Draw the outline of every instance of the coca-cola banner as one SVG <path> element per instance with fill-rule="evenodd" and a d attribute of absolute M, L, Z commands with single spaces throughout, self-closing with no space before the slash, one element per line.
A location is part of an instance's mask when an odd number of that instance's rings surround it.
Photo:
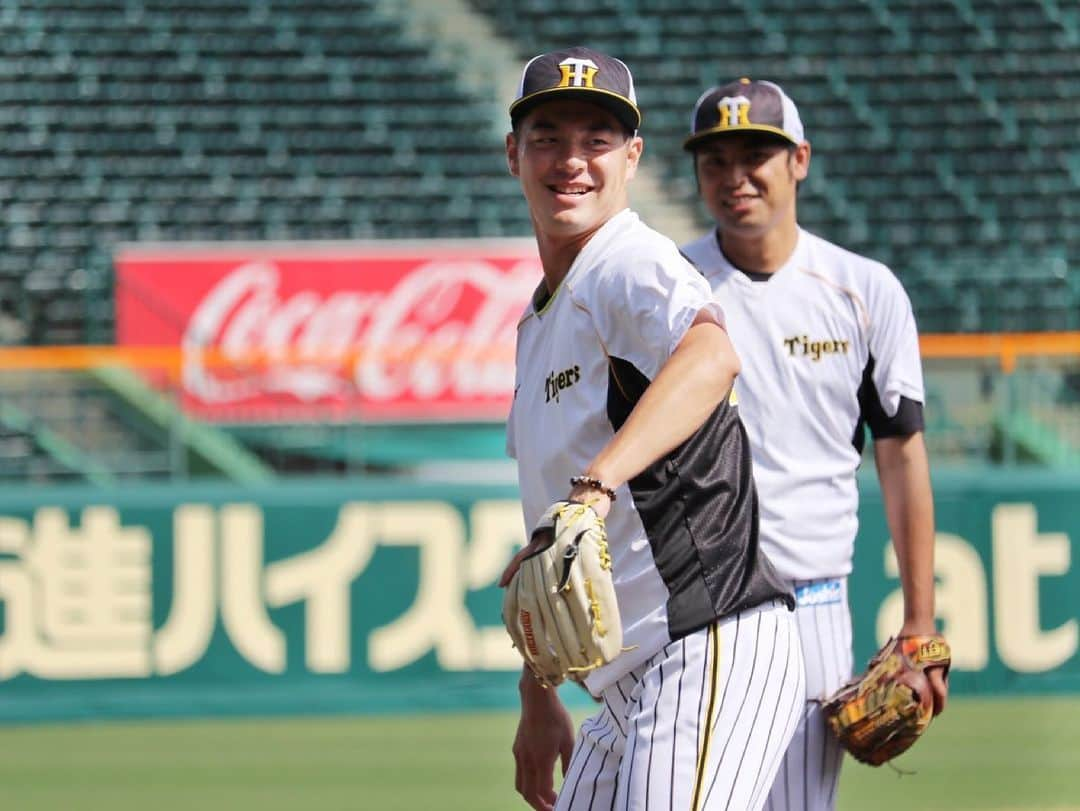
<path fill-rule="evenodd" d="M 220 421 L 375 420 L 503 420 L 508 412 L 513 386 L 513 349 L 517 319 L 542 276 L 533 240 L 454 241 L 395 243 L 310 243 L 250 245 L 163 245 L 126 247 L 116 255 L 117 341 L 126 346 L 176 346 L 181 355 L 181 400 L 186 411 L 201 418 Z"/>

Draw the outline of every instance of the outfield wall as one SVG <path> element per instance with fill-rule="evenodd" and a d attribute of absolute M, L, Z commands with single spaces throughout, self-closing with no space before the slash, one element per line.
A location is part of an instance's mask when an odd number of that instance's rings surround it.
<path fill-rule="evenodd" d="M 78 717 L 253 713 L 364 712 L 513 705 L 518 661 L 499 623 L 498 573 L 524 535 L 514 487 L 370 480 L 302 480 L 247 487 L 225 484 L 134 484 L 119 490 L 57 487 L 7 488 L 0 494 L 0 721 Z M 953 688 L 958 694 L 1080 691 L 1080 563 L 1073 564 L 1080 537 L 1080 475 L 982 472 L 935 476 L 938 535 L 939 617 L 954 646 Z M 850 590 L 855 616 L 856 657 L 862 661 L 900 622 L 899 588 L 876 484 L 865 480 L 855 578 Z"/>

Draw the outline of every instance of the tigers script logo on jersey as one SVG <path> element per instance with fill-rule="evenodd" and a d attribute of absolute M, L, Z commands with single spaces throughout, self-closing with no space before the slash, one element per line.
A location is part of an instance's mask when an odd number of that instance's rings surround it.
<path fill-rule="evenodd" d="M 545 402 L 551 402 L 554 398 L 555 402 L 559 402 L 561 391 L 566 389 L 580 381 L 581 377 L 580 372 L 580 366 L 576 365 L 560 372 L 552 372 L 545 381 Z"/>
<path fill-rule="evenodd" d="M 832 354 L 846 354 L 850 349 L 850 341 L 842 339 L 828 340 L 811 340 L 805 335 L 784 338 L 783 342 L 788 351 L 789 357 L 808 357 L 815 362 L 820 361 L 823 355 Z"/>

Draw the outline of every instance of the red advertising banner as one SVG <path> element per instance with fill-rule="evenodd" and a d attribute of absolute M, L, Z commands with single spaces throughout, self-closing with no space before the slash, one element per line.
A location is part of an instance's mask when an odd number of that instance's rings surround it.
<path fill-rule="evenodd" d="M 452 240 L 406 242 L 166 245 L 126 246 L 115 256 L 117 340 L 121 346 L 176 347 L 181 354 L 180 384 L 183 407 L 195 417 L 216 421 L 380 420 L 503 420 L 508 412 L 513 388 L 513 351 L 517 321 L 542 275 L 533 240 Z"/>

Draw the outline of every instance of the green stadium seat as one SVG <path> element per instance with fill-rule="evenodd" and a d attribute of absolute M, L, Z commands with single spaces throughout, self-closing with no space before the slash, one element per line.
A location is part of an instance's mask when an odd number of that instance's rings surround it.
<path fill-rule="evenodd" d="M 368 0 L 41 0 L 24 8 L 0 34 L 0 128 L 6 144 L 0 159 L 0 193 L 7 202 L 0 279 L 69 273 L 118 239 L 312 238 L 523 235 L 531 229 L 514 180 L 506 175 L 493 122 L 506 101 L 470 95 L 451 66 L 405 26 L 405 10 Z M 698 211 L 698 227 L 707 226 L 680 146 L 693 100 L 704 86 L 743 74 L 780 80 L 800 104 L 822 176 L 807 183 L 800 212 L 807 228 L 903 267 L 918 250 L 930 250 L 942 275 L 956 254 L 1000 255 L 1011 244 L 1032 255 L 1053 246 L 1075 263 L 1080 252 L 1080 64 L 1076 57 L 1080 11 L 1062 2 L 955 3 L 950 0 L 754 0 L 606 0 L 589 8 L 567 0 L 472 1 L 523 59 L 540 49 L 582 41 L 611 50 L 636 67 L 651 157 L 667 176 L 667 187 Z M 1080 292 L 1069 287 L 1064 311 L 1048 295 L 1033 295 L 1020 322 L 1027 329 L 1068 322 L 1068 306 L 1080 311 Z M 26 334 L 43 343 L 60 338 L 47 325 L 60 308 L 33 311 Z M 918 312 L 941 314 L 964 309 L 918 288 L 911 294 Z M 111 316 L 101 309 L 83 317 L 83 334 L 99 334 Z M 965 328 L 984 329 L 970 314 L 985 312 L 978 296 L 965 300 Z M 366 198 L 390 185 L 402 192 L 380 210 Z M 63 311 L 62 336 L 72 336 L 71 312 Z"/>
<path fill-rule="evenodd" d="M 756 0 L 748 5 L 725 4 L 726 15 L 746 18 L 748 34 L 734 51 L 717 54 L 711 22 L 726 17 L 709 4 L 680 0 L 644 4 L 620 2 L 622 30 L 660 30 L 661 50 L 651 40 L 646 54 L 625 38 L 618 53 L 629 61 L 648 58 L 646 76 L 693 80 L 686 63 L 698 64 L 698 87 L 740 74 L 779 79 L 800 104 L 819 170 L 824 169 L 828 182 L 807 182 L 799 209 L 805 225 L 860 251 L 905 265 L 916 251 L 930 250 L 938 275 L 950 276 L 952 255 L 978 252 L 996 258 L 1012 243 L 1031 256 L 1053 242 L 1080 256 L 1080 216 L 1069 196 L 1080 189 L 1080 80 L 1080 60 L 1066 43 L 1076 21 L 1058 4 L 1027 1 L 1020 12 L 1001 13 L 983 4 L 966 5 L 944 0 L 830 0 L 810 6 L 790 0 Z M 991 309 L 992 294 L 979 288 L 962 294 L 962 302 L 948 299 L 961 293 L 947 283 L 935 289 L 918 288 L 911 294 L 917 310 L 945 329 L 987 329 L 981 318 L 1040 330 L 1040 296 L 1025 302 L 1024 308 Z M 537 39 L 558 42 L 566 23 L 549 23 L 549 18 L 578 19 L 569 0 L 545 4 L 551 13 L 532 15 L 526 28 L 515 15 L 523 4 L 475 0 L 472 6 L 488 14 L 503 37 L 519 39 L 522 58 L 539 49 Z M 679 98 L 680 82 L 653 93 L 645 80 L 640 80 L 648 137 L 678 144 L 696 91 Z M 674 149 L 664 159 L 671 189 L 690 203 L 697 193 L 686 177 L 685 158 Z M 768 33 L 782 38 L 791 48 L 782 59 L 762 59 L 761 38 Z M 1080 298 L 1068 291 L 1067 305 L 1080 312 Z M 1061 324 L 1062 317 L 1048 314 L 1046 323 Z M 1032 88 L 1031 76 L 1046 77 Z M 1017 52 L 1002 43 L 1015 41 Z"/>
<path fill-rule="evenodd" d="M 459 183 L 447 194 L 456 177 L 467 177 L 499 201 L 515 186 L 498 157 L 502 137 L 490 127 L 493 104 L 460 91 L 454 72 L 408 32 L 403 19 L 372 0 L 292 0 L 270 3 L 229 0 L 78 0 L 42 0 L 1 33 L 5 56 L 0 59 L 0 130 L 8 134 L 0 161 L 0 187 L 9 201 L 2 278 L 21 278 L 32 297 L 44 279 L 60 279 L 115 242 L 142 239 L 207 240 L 212 239 L 392 237 L 526 234 L 529 220 L 521 207 L 502 208 L 479 224 L 468 219 L 483 208 L 478 193 Z M 111 311 L 106 307 L 79 309 L 65 300 L 48 307 L 25 306 L 28 340 L 40 343 L 109 338 Z M 425 201 L 396 201 L 378 218 L 368 198 L 386 186 L 422 194 Z M 434 218 L 430 200 L 452 200 L 453 219 Z"/>

